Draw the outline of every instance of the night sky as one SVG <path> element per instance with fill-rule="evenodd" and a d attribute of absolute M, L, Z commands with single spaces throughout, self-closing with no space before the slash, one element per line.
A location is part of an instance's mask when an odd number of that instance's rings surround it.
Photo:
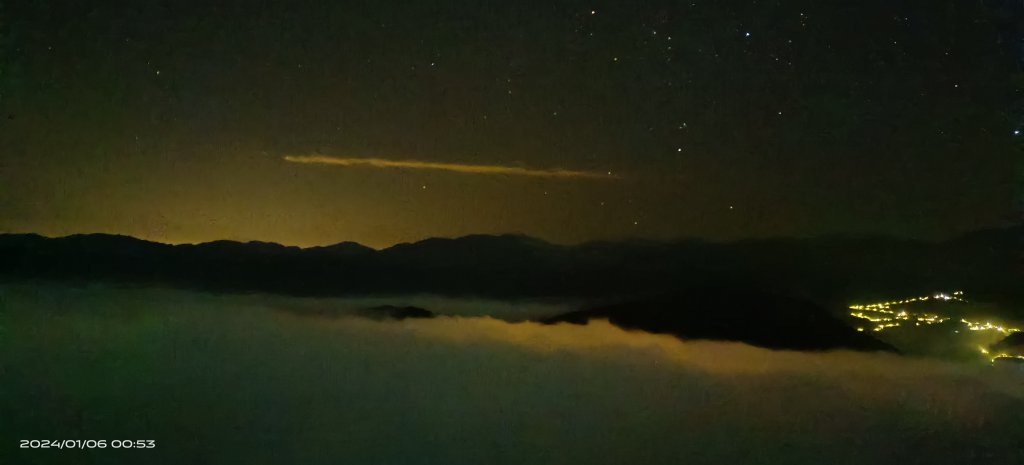
<path fill-rule="evenodd" d="M 1024 5 L 1019 0 L 957 1 L 788 1 L 582 2 L 184 1 L 64 2 L 0 1 L 0 231 L 61 235 L 84 232 L 118 233 L 173 243 L 231 239 L 310 245 L 351 240 L 378 247 L 435 236 L 516 232 L 567 243 L 598 239 L 695 237 L 721 241 L 749 237 L 877 233 L 931 239 L 1019 220 L 1020 149 L 1024 140 Z"/>

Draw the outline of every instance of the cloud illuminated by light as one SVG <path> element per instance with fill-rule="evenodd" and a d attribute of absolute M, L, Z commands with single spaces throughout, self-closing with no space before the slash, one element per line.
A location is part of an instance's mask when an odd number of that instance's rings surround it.
<path fill-rule="evenodd" d="M 286 161 L 294 163 L 345 166 L 366 166 L 378 168 L 437 170 L 474 174 L 505 175 L 540 177 L 573 178 L 606 179 L 615 179 L 619 177 L 609 172 L 582 171 L 559 169 L 534 169 L 511 166 L 491 165 L 482 165 L 430 162 L 413 160 L 394 160 L 375 158 L 344 158 L 318 155 L 300 156 L 289 156 L 282 157 Z"/>

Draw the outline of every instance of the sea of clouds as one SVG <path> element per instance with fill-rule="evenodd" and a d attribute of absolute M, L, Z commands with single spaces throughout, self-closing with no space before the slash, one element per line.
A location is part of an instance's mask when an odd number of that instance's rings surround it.
<path fill-rule="evenodd" d="M 17 284 L 0 286 L 0 453 L 13 463 L 420 464 L 702 464 L 863 464 L 1024 463 L 1024 372 L 898 355 L 845 352 L 809 353 L 765 350 L 735 343 L 678 340 L 671 337 L 623 331 L 603 321 L 583 326 L 509 322 L 465 309 L 493 305 L 497 313 L 541 313 L 558 305 L 434 300 L 432 311 L 461 315 L 422 320 L 378 321 L 350 316 L 349 310 L 388 299 L 302 299 L 254 295 L 220 295 L 162 289 L 130 289 Z M 18 450 L 19 439 L 67 439 L 154 439 L 154 450 Z M 463 306 L 450 313 L 436 305 Z"/>

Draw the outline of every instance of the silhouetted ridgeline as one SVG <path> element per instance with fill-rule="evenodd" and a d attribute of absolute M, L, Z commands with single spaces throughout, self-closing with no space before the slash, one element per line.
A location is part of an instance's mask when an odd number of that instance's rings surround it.
<path fill-rule="evenodd" d="M 943 289 L 967 289 L 973 298 L 1024 303 L 1021 269 L 1021 225 L 1011 228 L 981 231 L 939 243 L 880 237 L 825 237 L 810 239 L 749 240 L 730 243 L 633 241 L 627 242 L 597 242 L 565 247 L 522 236 L 470 236 L 454 239 L 433 239 L 376 250 L 353 243 L 303 249 L 271 243 L 219 241 L 193 245 L 168 245 L 121 236 L 94 234 L 52 238 L 29 234 L 0 234 L 0 275 L 5 279 L 96 280 L 134 283 L 152 283 L 225 291 L 257 291 L 298 295 L 342 295 L 402 293 L 427 293 L 511 298 L 553 296 L 601 297 L 651 294 L 704 285 L 757 288 L 824 301 L 835 298 L 901 295 Z"/>

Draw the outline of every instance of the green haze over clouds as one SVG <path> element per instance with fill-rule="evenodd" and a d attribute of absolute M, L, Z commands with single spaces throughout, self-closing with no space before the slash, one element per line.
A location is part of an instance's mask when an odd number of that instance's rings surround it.
<path fill-rule="evenodd" d="M 296 309 L 334 310 L 341 301 L 254 296 L 228 296 L 167 290 L 9 285 L 0 287 L 0 449 L 11 463 L 421 464 L 822 463 L 1020 463 L 1024 456 L 1018 444 L 1024 428 L 1017 412 L 1024 411 L 1024 377 L 982 366 L 879 354 L 777 352 L 728 343 L 682 342 L 668 337 L 624 332 L 604 323 L 587 326 L 547 326 L 468 317 L 390 322 L 313 315 Z M 156 450 L 18 450 L 18 439 L 155 439 Z"/>

